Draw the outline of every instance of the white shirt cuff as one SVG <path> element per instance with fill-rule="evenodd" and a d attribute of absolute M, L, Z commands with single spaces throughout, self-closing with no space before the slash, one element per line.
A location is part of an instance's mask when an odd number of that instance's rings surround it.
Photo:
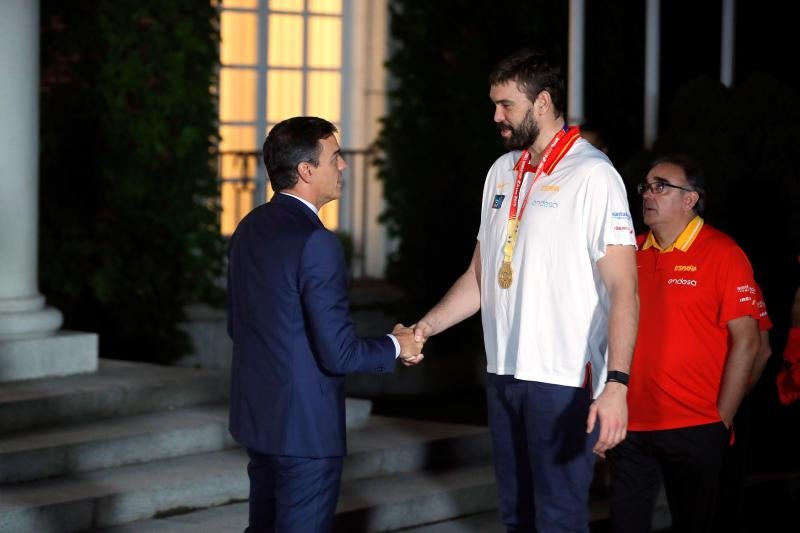
<path fill-rule="evenodd" d="M 387 335 L 392 341 L 395 346 L 395 358 L 398 358 L 400 353 L 400 346 L 399 342 L 396 337 L 392 334 L 387 334 Z"/>

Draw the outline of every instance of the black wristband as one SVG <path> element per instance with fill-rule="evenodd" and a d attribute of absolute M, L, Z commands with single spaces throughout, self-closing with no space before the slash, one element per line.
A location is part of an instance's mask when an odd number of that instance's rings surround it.
<path fill-rule="evenodd" d="M 629 380 L 629 374 L 621 371 L 608 371 L 607 376 L 606 383 L 611 382 L 619 383 L 628 386 Z"/>

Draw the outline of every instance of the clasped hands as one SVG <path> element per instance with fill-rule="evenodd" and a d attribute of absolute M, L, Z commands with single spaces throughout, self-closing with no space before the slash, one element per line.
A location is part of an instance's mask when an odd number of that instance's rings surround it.
<path fill-rule="evenodd" d="M 416 340 L 414 330 L 414 326 L 407 327 L 400 323 L 394 326 L 392 333 L 396 338 L 400 345 L 400 351 L 399 358 L 405 366 L 413 366 L 421 362 L 424 357 L 422 350 L 425 340 Z"/>

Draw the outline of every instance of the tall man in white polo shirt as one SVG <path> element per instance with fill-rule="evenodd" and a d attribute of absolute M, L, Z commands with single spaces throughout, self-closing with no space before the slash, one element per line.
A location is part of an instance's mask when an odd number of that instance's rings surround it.
<path fill-rule="evenodd" d="M 567 128 L 564 119 L 564 85 L 560 67 L 548 55 L 523 50 L 500 62 L 490 76 L 490 96 L 495 106 L 494 119 L 510 152 L 500 157 L 489 170 L 484 187 L 481 221 L 475 250 L 468 268 L 442 299 L 415 325 L 415 334 L 421 339 L 438 333 L 481 310 L 487 361 L 487 398 L 502 521 L 509 531 L 588 531 L 587 503 L 594 462 L 592 451 L 601 456 L 625 437 L 627 418 L 627 382 L 637 327 L 638 305 L 634 232 L 623 182 L 605 155 L 579 136 L 578 128 Z"/>

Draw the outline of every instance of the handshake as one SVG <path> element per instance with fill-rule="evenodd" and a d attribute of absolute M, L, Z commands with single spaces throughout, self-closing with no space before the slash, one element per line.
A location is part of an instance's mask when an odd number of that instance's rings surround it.
<path fill-rule="evenodd" d="M 424 344 L 427 338 L 420 335 L 415 324 L 407 327 L 399 323 L 394 326 L 392 333 L 396 338 L 400 346 L 400 352 L 399 357 L 403 364 L 407 366 L 413 366 L 421 362 L 424 357 L 421 351 Z"/>

